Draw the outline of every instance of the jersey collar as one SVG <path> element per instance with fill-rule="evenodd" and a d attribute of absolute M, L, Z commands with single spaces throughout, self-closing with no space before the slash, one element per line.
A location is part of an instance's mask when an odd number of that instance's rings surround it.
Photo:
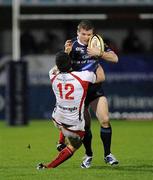
<path fill-rule="evenodd" d="M 87 46 L 85 44 L 81 43 L 78 37 L 77 36 L 77 40 L 80 45 L 85 46 Z"/>

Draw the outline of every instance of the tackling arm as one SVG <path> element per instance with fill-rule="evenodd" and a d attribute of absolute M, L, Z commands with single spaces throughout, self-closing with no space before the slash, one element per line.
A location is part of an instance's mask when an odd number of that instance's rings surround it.
<path fill-rule="evenodd" d="M 65 46 L 65 48 L 64 52 L 68 54 L 71 52 L 72 48 L 72 41 L 71 40 L 67 40 L 65 43 L 64 48 Z"/>
<path fill-rule="evenodd" d="M 58 73 L 59 73 L 59 71 L 56 65 L 49 71 L 49 74 L 54 74 L 54 75 Z"/>

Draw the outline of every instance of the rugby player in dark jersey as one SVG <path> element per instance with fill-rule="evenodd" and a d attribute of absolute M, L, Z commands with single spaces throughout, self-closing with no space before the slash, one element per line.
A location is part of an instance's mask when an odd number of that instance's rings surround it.
<path fill-rule="evenodd" d="M 111 165 L 118 164 L 118 160 L 115 157 L 111 152 L 111 144 L 112 130 L 109 117 L 109 114 L 107 98 L 105 97 L 104 92 L 102 87 L 102 83 L 98 83 L 100 84 L 90 84 L 87 95 L 85 103 L 86 106 L 85 115 L 86 124 L 85 129 L 86 131 L 85 136 L 83 142 L 85 149 L 85 156 L 83 161 L 81 165 L 82 168 L 90 168 L 93 155 L 91 144 L 92 136 L 92 134 L 90 128 L 90 122 L 91 120 L 90 115 L 88 110 L 89 104 L 92 109 L 96 115 L 96 116 L 99 121 L 101 126 L 100 131 L 100 135 L 104 148 L 104 161 L 109 164 Z M 112 51 L 106 44 L 105 47 L 104 52 L 100 53 L 100 51 L 98 47 L 89 48 L 88 45 L 89 38 L 93 35 L 94 31 L 94 27 L 91 22 L 87 20 L 84 20 L 79 23 L 77 31 L 77 37 L 71 40 L 67 40 L 65 44 L 65 52 L 69 54 L 72 59 L 72 66 L 75 71 L 82 71 L 86 70 L 95 71 L 97 68 L 98 64 L 102 65 L 102 61 L 106 60 L 107 61 L 115 63 L 119 62 L 118 61 L 118 57 L 114 51 Z M 63 142 L 61 142 L 65 140 L 61 132 L 59 143 L 57 147 L 58 150 L 64 146 Z"/>

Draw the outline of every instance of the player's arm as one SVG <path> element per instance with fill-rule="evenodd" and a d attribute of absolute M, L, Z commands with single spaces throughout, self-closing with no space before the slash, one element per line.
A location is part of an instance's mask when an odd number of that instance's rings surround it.
<path fill-rule="evenodd" d="M 98 47 L 92 47 L 94 48 L 87 47 L 87 51 L 88 55 L 92 57 L 93 56 L 98 57 L 107 61 L 113 62 L 116 63 L 118 62 L 118 57 L 114 51 L 110 50 L 108 52 L 108 48 L 106 44 L 105 47 L 106 50 L 102 52 L 100 50 Z"/>
<path fill-rule="evenodd" d="M 104 60 L 116 63 L 118 62 L 118 57 L 114 51 L 107 51 L 109 52 L 105 51 L 101 53 L 100 58 L 104 59 Z"/>
<path fill-rule="evenodd" d="M 105 80 L 105 74 L 103 69 L 99 64 L 98 67 L 96 71 L 96 82 L 94 83 L 98 83 L 101 82 Z"/>
<path fill-rule="evenodd" d="M 65 42 L 64 49 L 65 47 L 64 52 L 69 54 L 71 52 L 72 48 L 72 41 L 70 40 L 68 40 Z"/>
<path fill-rule="evenodd" d="M 59 71 L 56 65 L 51 69 L 50 68 L 49 75 L 54 74 L 55 75 L 59 73 Z"/>

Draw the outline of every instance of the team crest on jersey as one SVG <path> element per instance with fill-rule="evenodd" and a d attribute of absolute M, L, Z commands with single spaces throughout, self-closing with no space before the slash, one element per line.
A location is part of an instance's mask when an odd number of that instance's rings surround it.
<path fill-rule="evenodd" d="M 76 47 L 76 49 L 75 50 L 80 52 L 83 53 L 84 53 L 84 48 L 82 47 Z"/>

